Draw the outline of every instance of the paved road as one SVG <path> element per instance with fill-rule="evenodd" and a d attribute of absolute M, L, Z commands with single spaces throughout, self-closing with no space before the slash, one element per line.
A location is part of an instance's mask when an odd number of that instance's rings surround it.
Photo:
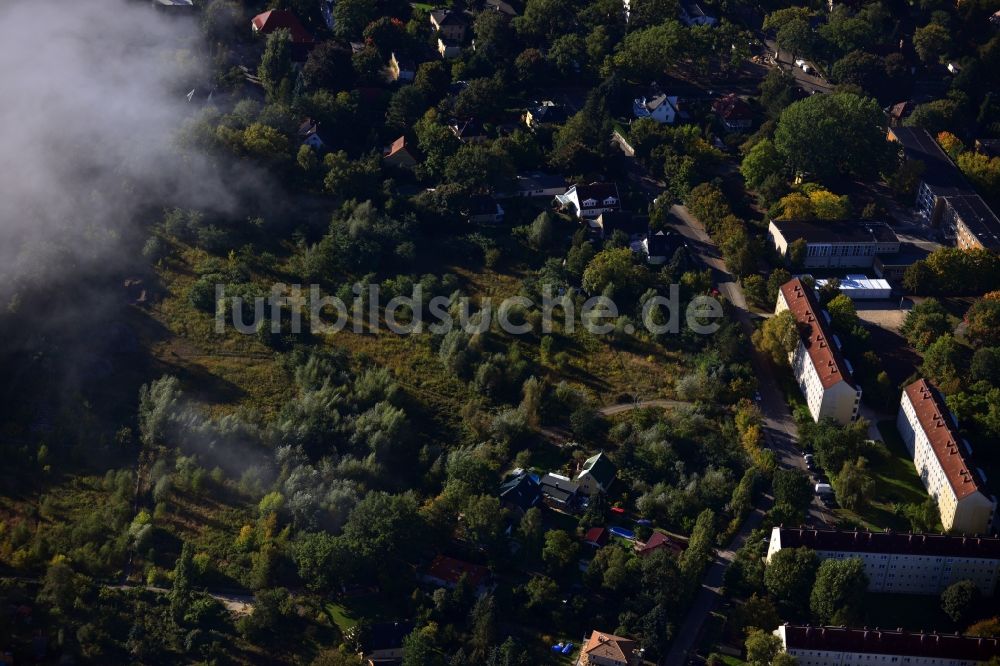
<path fill-rule="evenodd" d="M 719 590 L 726 568 L 732 563 L 735 551 L 741 547 L 753 529 L 759 525 L 771 499 L 765 498 L 761 505 L 756 507 L 724 550 L 719 551 L 704 578 L 700 589 L 684 621 L 676 632 L 676 637 L 666 658 L 661 662 L 661 666 L 683 666 L 699 638 L 701 628 L 720 598 Z M 804 461 L 797 445 L 798 431 L 768 359 L 752 347 L 751 359 L 760 395 L 759 405 L 763 416 L 763 432 L 766 445 L 775 452 L 780 467 L 806 470 Z M 674 204 L 670 211 L 672 219 L 671 226 L 684 236 L 690 249 L 712 272 L 713 280 L 720 292 L 733 306 L 740 324 L 749 338 L 754 329 L 753 320 L 740 285 L 728 271 L 719 251 L 700 222 L 690 214 L 684 206 Z M 812 524 L 823 524 L 832 520 L 831 514 L 814 499 L 806 521 Z"/>
<path fill-rule="evenodd" d="M 702 581 L 701 586 L 684 621 L 675 631 L 675 637 L 669 653 L 660 664 L 664 666 L 681 666 L 686 663 L 688 655 L 698 638 L 703 624 L 720 599 L 726 569 L 732 564 L 737 550 L 743 546 L 751 531 L 761 524 L 766 508 L 757 506 L 749 515 L 724 550 L 718 550 Z"/>
<path fill-rule="evenodd" d="M 779 50 L 777 64 L 782 69 L 791 73 L 799 87 L 809 94 L 830 93 L 833 88 L 832 84 L 819 76 L 808 74 L 794 64 L 795 57 L 787 51 Z M 767 38 L 764 42 L 770 55 L 774 56 L 777 47 L 775 41 Z"/>

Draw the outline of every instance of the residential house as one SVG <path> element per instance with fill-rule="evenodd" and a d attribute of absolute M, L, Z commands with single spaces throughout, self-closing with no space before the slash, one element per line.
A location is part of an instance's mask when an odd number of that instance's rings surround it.
<path fill-rule="evenodd" d="M 526 125 L 530 128 L 535 128 L 542 124 L 560 124 L 565 123 L 568 118 L 568 114 L 564 105 L 548 100 L 544 100 L 528 108 L 525 112 L 523 117 Z"/>
<path fill-rule="evenodd" d="M 642 652 L 633 640 L 597 630 L 593 630 L 587 641 L 582 648 L 581 655 L 577 662 L 578 666 L 639 666 L 642 661 Z"/>
<path fill-rule="evenodd" d="M 389 78 L 394 82 L 408 83 L 414 80 L 416 72 L 416 63 L 411 59 L 398 56 L 396 52 L 391 52 L 390 58 L 388 64 Z"/>
<path fill-rule="evenodd" d="M 463 143 L 484 143 L 488 138 L 482 123 L 474 119 L 466 119 L 464 120 L 452 120 L 449 127 L 455 136 Z"/>
<path fill-rule="evenodd" d="M 922 534 L 829 529 L 799 528 L 778 526 L 772 528 L 766 557 L 768 562 L 779 550 L 806 547 L 814 551 L 820 559 L 859 559 L 863 562 L 870 592 L 938 595 L 951 584 L 963 580 L 972 580 L 983 596 L 992 596 L 1000 577 L 1000 537 L 966 537 L 943 534 Z"/>
<path fill-rule="evenodd" d="M 523 515 L 528 509 L 538 506 L 542 496 L 539 483 L 531 474 L 522 470 L 518 470 L 500 486 L 499 497 L 503 507 Z"/>
<path fill-rule="evenodd" d="M 968 461 L 972 454 L 972 446 L 958 434 L 957 424 L 940 394 L 925 379 L 919 379 L 904 388 L 897 418 L 897 427 L 913 459 L 917 472 L 931 497 L 937 502 L 944 530 L 966 534 L 989 534 L 993 529 L 997 502 L 995 497 L 989 494 L 981 470 L 970 469 Z"/>
<path fill-rule="evenodd" d="M 571 511 L 575 508 L 579 486 L 576 482 L 565 476 L 551 473 L 547 473 L 540 479 L 539 484 L 544 503 L 553 508 L 565 511 Z"/>
<path fill-rule="evenodd" d="M 462 52 L 462 46 L 457 42 L 439 37 L 437 43 L 437 51 L 443 59 L 448 60 L 460 57 Z"/>
<path fill-rule="evenodd" d="M 518 12 L 514 6 L 504 0 L 485 0 L 484 7 L 491 10 L 501 13 L 513 18 L 517 16 Z"/>
<path fill-rule="evenodd" d="M 886 110 L 890 126 L 895 127 L 901 126 L 906 117 L 910 115 L 915 107 L 914 103 L 910 101 L 902 101 L 893 105 Z"/>
<path fill-rule="evenodd" d="M 585 534 L 583 540 L 584 544 L 592 546 L 596 548 L 600 548 L 607 544 L 610 537 L 609 531 L 603 527 L 591 527 Z"/>
<path fill-rule="evenodd" d="M 630 238 L 642 236 L 648 230 L 648 218 L 637 216 L 625 211 L 618 210 L 601 213 L 597 218 L 587 221 L 590 231 L 602 239 L 610 239 L 617 230 L 624 233 Z"/>
<path fill-rule="evenodd" d="M 717 22 L 716 18 L 705 13 L 702 8 L 697 2 L 689 1 L 682 1 L 679 6 L 680 16 L 681 20 L 687 27 L 700 26 L 714 26 Z"/>
<path fill-rule="evenodd" d="M 319 151 L 323 149 L 325 145 L 319 130 L 319 123 L 307 117 L 300 125 L 297 134 L 301 143 Z"/>
<path fill-rule="evenodd" d="M 403 169 L 413 169 L 419 162 L 419 154 L 415 147 L 409 142 L 405 136 L 401 136 L 383 150 L 383 163 L 388 166 Z"/>
<path fill-rule="evenodd" d="M 457 43 L 462 43 L 465 39 L 467 30 L 470 24 L 470 16 L 467 12 L 454 10 L 442 9 L 436 9 L 431 11 L 429 20 L 431 25 L 441 38 Z"/>
<path fill-rule="evenodd" d="M 580 492 L 589 496 L 601 493 L 606 493 L 616 478 L 616 467 L 604 453 L 598 453 L 585 461 L 581 467 L 576 479 Z"/>
<path fill-rule="evenodd" d="M 892 630 L 824 626 L 794 625 L 786 623 L 773 632 L 781 641 L 783 650 L 795 658 L 800 666 L 843 666 L 855 664 L 880 665 L 900 664 L 907 666 L 975 666 L 1000 657 L 1000 639 L 936 633 L 911 632 L 900 629 Z"/>
<path fill-rule="evenodd" d="M 275 9 L 264 12 L 255 16 L 252 20 L 252 30 L 256 35 L 267 36 L 280 29 L 287 29 L 290 34 L 292 45 L 292 58 L 298 62 L 304 62 L 314 44 L 314 38 L 302 24 L 296 15 L 292 11 Z"/>
<path fill-rule="evenodd" d="M 679 248 L 684 244 L 680 235 L 675 232 L 661 229 L 654 232 L 650 228 L 638 247 L 639 251 L 646 255 L 647 263 L 654 265 L 662 265 L 671 259 Z"/>
<path fill-rule="evenodd" d="M 635 98 L 633 104 L 633 113 L 636 118 L 649 118 L 661 124 L 673 124 L 679 113 L 677 96 L 668 96 L 662 93 L 647 97 Z"/>
<path fill-rule="evenodd" d="M 487 195 L 475 195 L 470 198 L 468 205 L 463 209 L 463 213 L 470 223 L 496 224 L 504 221 L 505 211 L 493 196 Z"/>
<path fill-rule="evenodd" d="M 464 576 L 469 584 L 480 594 L 485 593 L 490 577 L 490 573 L 487 567 L 470 563 L 443 555 L 437 555 L 421 578 L 426 583 L 450 589 L 454 588 Z"/>
<path fill-rule="evenodd" d="M 360 637 L 361 653 L 362 662 L 368 666 L 380 666 L 401 661 L 404 656 L 403 640 L 414 630 L 414 624 L 411 620 L 406 622 L 382 622 L 371 624 L 364 629 Z"/>
<path fill-rule="evenodd" d="M 660 550 L 663 550 L 677 556 L 685 550 L 685 546 L 679 541 L 662 532 L 654 532 L 645 543 L 636 543 L 634 547 L 635 552 L 642 558 Z"/>
<path fill-rule="evenodd" d="M 931 134 L 924 129 L 915 127 L 889 127 L 888 138 L 900 144 L 907 159 L 920 162 L 923 166 L 915 204 L 918 214 L 932 226 L 940 226 L 957 247 L 965 249 L 978 247 L 1000 251 L 1000 221 L 990 207 L 974 190 Z"/>
<path fill-rule="evenodd" d="M 733 92 L 720 97 L 713 102 L 712 108 L 726 129 L 732 132 L 738 132 L 745 131 L 751 128 L 753 123 L 753 113 L 748 103 Z"/>
<path fill-rule="evenodd" d="M 899 238 L 885 223 L 865 221 L 793 220 L 771 220 L 768 227 L 769 237 L 779 255 L 786 258 L 793 243 L 803 241 L 807 244 L 802 268 L 851 267 L 869 267 L 873 265 L 876 256 L 897 253 L 900 248 Z"/>
<path fill-rule="evenodd" d="M 566 181 L 564 177 L 559 175 L 552 175 L 541 172 L 529 172 L 516 175 L 515 188 L 510 192 L 497 194 L 497 198 L 534 197 L 542 197 L 550 199 L 566 191 Z"/>
<path fill-rule="evenodd" d="M 622 208 L 617 186 L 614 182 L 608 183 L 595 182 L 587 185 L 574 185 L 562 195 L 557 195 L 556 199 L 559 204 L 565 207 L 571 206 L 578 218 L 595 218 L 606 212 L 618 211 Z"/>
<path fill-rule="evenodd" d="M 824 418 L 830 418 L 843 425 L 857 419 L 862 391 L 853 380 L 853 370 L 840 351 L 840 339 L 829 330 L 829 314 L 819 306 L 812 289 L 806 287 L 799 278 L 794 278 L 780 287 L 774 314 L 789 310 L 797 323 L 800 340 L 794 351 L 788 355 L 795 378 L 805 398 L 811 415 L 817 423 Z"/>

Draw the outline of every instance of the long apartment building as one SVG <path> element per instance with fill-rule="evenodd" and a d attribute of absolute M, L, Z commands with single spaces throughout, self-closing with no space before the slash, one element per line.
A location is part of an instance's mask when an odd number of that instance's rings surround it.
<path fill-rule="evenodd" d="M 781 549 L 805 547 L 814 550 L 820 559 L 859 559 L 863 562 L 871 592 L 938 595 L 951 584 L 963 580 L 972 580 L 984 596 L 993 596 L 1000 576 L 1000 539 L 993 537 L 968 537 L 943 534 L 915 534 L 891 532 L 850 531 L 826 529 L 780 527 L 772 528 L 767 554 L 767 562 Z"/>
<path fill-rule="evenodd" d="M 947 531 L 969 534 L 988 534 L 993 528 L 997 500 L 987 492 L 984 475 L 981 470 L 971 468 L 967 461 L 972 453 L 971 445 L 959 436 L 956 423 L 940 394 L 923 378 L 905 387 L 901 398 L 897 421 L 897 427 L 912 457 L 918 474 L 930 495 L 937 502 L 942 524 Z"/>
<path fill-rule="evenodd" d="M 1000 655 L 1000 639 L 936 633 L 910 632 L 899 629 L 890 631 L 876 629 L 797 625 L 786 623 L 773 632 L 780 638 L 785 651 L 796 658 L 800 666 L 906 666 L 976 666 Z"/>
<path fill-rule="evenodd" d="M 839 339 L 830 331 L 829 316 L 819 305 L 814 294 L 796 277 L 780 287 L 774 314 L 787 310 L 791 311 L 798 325 L 800 340 L 795 350 L 788 356 L 797 382 L 805 398 L 811 415 L 817 422 L 828 417 L 842 424 L 846 424 L 857 418 L 862 391 L 852 379 L 853 370 L 841 352 Z"/>
<path fill-rule="evenodd" d="M 919 185 L 915 204 L 918 211 L 932 226 L 940 226 L 960 249 L 983 248 L 1000 251 L 1000 220 L 985 201 L 975 191 L 931 134 L 922 128 L 910 127 L 890 127 L 888 139 L 899 143 L 908 159 L 921 162 L 924 166 Z"/>
<path fill-rule="evenodd" d="M 867 221 L 791 220 L 771 220 L 768 229 L 769 237 L 777 252 L 783 257 L 787 257 L 791 245 L 799 240 L 805 243 L 806 251 L 802 266 L 806 268 L 829 267 L 871 267 L 877 255 L 899 253 L 900 243 L 895 233 L 884 223 Z"/>

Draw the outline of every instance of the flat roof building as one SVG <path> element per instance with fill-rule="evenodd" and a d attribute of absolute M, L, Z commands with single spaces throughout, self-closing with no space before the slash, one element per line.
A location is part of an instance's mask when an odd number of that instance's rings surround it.
<path fill-rule="evenodd" d="M 876 255 L 891 254 L 899 251 L 899 240 L 891 228 L 882 222 L 863 221 L 791 220 L 771 220 L 768 227 L 769 237 L 780 255 L 787 257 L 791 245 L 802 239 L 806 244 L 806 253 L 802 266 L 806 268 L 845 266 L 852 267 L 871 267 Z"/>
<path fill-rule="evenodd" d="M 909 127 L 890 127 L 888 135 L 889 139 L 900 143 L 908 159 L 922 162 L 924 168 L 918 188 L 916 206 L 919 212 L 934 226 L 941 226 L 957 247 L 965 249 L 980 247 L 1000 252 L 1000 220 L 983 199 L 976 192 L 930 133 L 921 128 Z"/>

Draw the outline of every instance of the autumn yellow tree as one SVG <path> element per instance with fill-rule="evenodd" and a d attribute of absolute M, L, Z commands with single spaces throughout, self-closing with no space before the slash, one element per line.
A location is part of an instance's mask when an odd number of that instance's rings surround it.
<path fill-rule="evenodd" d="M 845 195 L 839 196 L 825 189 L 818 189 L 809 193 L 809 200 L 812 206 L 816 218 L 824 220 L 837 220 L 844 219 L 850 216 L 851 212 L 851 208 L 849 198 Z"/>

